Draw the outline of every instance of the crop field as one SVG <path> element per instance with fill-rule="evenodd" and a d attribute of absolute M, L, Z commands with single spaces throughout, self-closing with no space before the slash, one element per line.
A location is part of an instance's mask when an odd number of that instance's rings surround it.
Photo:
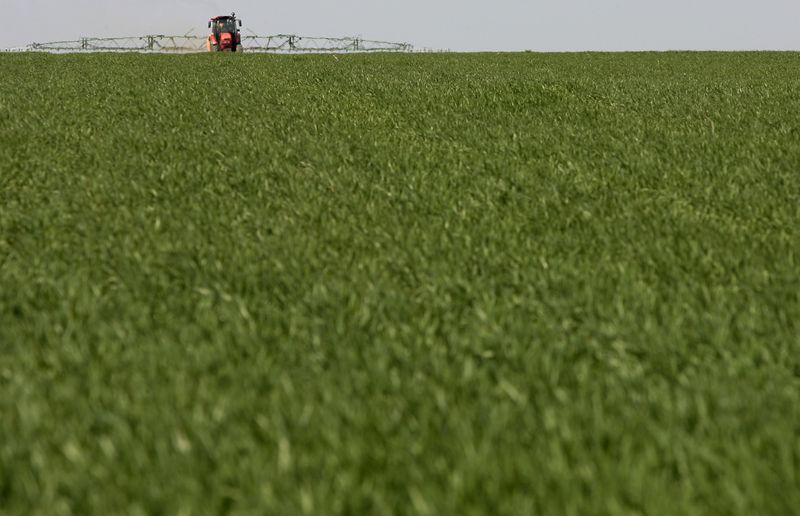
<path fill-rule="evenodd" d="M 791 53 L 536 54 L 313 55 L 0 55 L 4 81 L 0 96 L 0 514 L 378 514 L 458 515 L 497 514 L 792 514 L 800 505 L 800 55 Z"/>

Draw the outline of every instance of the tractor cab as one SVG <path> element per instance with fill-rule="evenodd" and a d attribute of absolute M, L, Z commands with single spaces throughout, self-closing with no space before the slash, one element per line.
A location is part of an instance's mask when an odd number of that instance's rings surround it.
<path fill-rule="evenodd" d="M 211 31 L 208 37 L 207 45 L 209 51 L 227 51 L 234 52 L 241 51 L 241 38 L 239 28 L 242 24 L 241 20 L 237 19 L 234 12 L 229 16 L 218 16 L 210 19 L 208 26 Z"/>

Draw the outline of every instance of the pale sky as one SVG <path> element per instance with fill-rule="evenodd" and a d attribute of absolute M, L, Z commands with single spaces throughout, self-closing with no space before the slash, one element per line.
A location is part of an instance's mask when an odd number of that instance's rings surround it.
<path fill-rule="evenodd" d="M 574 51 L 583 50 L 800 50 L 800 0 L 436 0 L 308 0 L 304 1 L 232 0 L 0 0 L 0 8 L 6 27 L 0 33 L 0 48 L 24 46 L 29 43 L 86 37 L 136 36 L 148 34 L 183 34 L 193 28 L 195 34 L 205 35 L 208 17 L 236 11 L 247 29 L 261 35 L 288 33 L 309 36 L 351 36 L 411 43 L 418 48 L 450 49 L 455 51 L 496 50 Z"/>

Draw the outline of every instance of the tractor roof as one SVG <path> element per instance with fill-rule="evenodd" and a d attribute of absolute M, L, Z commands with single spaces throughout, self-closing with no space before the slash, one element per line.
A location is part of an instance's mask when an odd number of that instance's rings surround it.
<path fill-rule="evenodd" d="M 229 19 L 235 18 L 235 16 L 227 15 L 222 15 L 224 16 L 220 16 L 212 17 L 211 19 L 212 21 L 216 21 L 220 20 Z"/>

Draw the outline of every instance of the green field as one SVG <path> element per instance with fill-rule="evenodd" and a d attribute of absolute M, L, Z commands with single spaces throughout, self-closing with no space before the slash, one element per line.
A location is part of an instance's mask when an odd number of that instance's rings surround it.
<path fill-rule="evenodd" d="M 5 82 L 0 95 L 0 514 L 455 514 L 792 514 L 800 505 L 800 54 L 788 53 L 530 54 L 293 56 L 0 55 Z"/>

